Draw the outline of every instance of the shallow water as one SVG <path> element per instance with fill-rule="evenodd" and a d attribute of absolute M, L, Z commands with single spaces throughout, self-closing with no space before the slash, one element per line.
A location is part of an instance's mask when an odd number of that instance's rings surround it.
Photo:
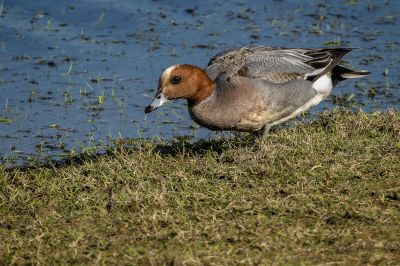
<path fill-rule="evenodd" d="M 204 66 L 212 55 L 229 48 L 252 44 L 293 47 L 347 46 L 363 48 L 346 56 L 345 60 L 355 68 L 371 70 L 372 74 L 367 78 L 342 82 L 329 99 L 311 110 L 314 115 L 325 109 L 333 109 L 339 106 L 360 108 L 367 111 L 383 110 L 400 107 L 399 61 L 400 37 L 400 1 L 314 1 L 310 3 L 299 1 L 218 1 L 193 4 L 188 1 L 158 1 L 98 0 L 60 1 L 44 0 L 40 1 L 0 0 L 0 160 L 11 166 L 49 158 L 58 159 L 76 151 L 108 143 L 110 139 L 118 138 L 157 137 L 168 139 L 172 137 L 189 136 L 195 139 L 210 136 L 210 131 L 198 127 L 189 119 L 184 101 L 173 102 L 148 115 L 143 114 L 143 110 L 153 97 L 160 72 L 171 64 L 188 63 Z"/>

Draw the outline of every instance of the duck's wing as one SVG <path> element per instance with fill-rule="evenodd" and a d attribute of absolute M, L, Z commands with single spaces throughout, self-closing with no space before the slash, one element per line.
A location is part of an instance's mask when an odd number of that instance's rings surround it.
<path fill-rule="evenodd" d="M 210 78 L 215 79 L 220 75 L 229 76 L 237 75 L 265 80 L 275 83 L 283 83 L 299 79 L 304 79 L 314 81 L 332 70 L 343 56 L 355 48 L 322 48 L 302 49 L 282 48 L 263 46 L 249 46 L 241 48 L 229 50 L 216 55 L 210 60 L 206 68 L 204 69 Z"/>

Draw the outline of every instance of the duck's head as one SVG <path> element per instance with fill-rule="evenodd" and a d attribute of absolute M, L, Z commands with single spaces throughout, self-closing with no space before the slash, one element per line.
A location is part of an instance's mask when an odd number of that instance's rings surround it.
<path fill-rule="evenodd" d="M 145 113 L 151 112 L 170 100 L 177 99 L 187 99 L 190 105 L 195 105 L 209 96 L 214 88 L 214 83 L 203 70 L 195 66 L 186 64 L 181 64 L 177 65 L 174 65 L 164 70 L 159 79 L 159 83 L 156 95 L 153 100 L 152 103 L 145 108 Z"/>

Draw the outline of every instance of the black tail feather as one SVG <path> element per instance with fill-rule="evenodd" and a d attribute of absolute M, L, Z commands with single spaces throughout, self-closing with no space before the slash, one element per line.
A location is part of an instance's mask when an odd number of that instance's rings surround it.
<path fill-rule="evenodd" d="M 307 75 L 307 80 L 314 81 L 318 80 L 322 76 L 332 71 L 336 66 L 344 55 L 353 50 L 358 48 L 321 48 L 319 49 L 314 49 L 305 53 L 306 55 L 311 57 L 312 59 L 306 62 L 311 66 L 316 69 L 320 69 L 320 72 L 317 71 L 314 75 Z"/>
<path fill-rule="evenodd" d="M 370 74 L 370 72 L 365 70 L 353 70 L 348 68 L 341 65 L 336 65 L 332 70 L 332 79 L 333 85 L 335 85 L 341 81 L 346 79 L 353 78 L 360 78 Z"/>

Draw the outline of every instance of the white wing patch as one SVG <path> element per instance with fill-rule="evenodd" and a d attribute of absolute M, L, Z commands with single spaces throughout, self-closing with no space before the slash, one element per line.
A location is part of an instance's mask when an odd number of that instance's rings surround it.
<path fill-rule="evenodd" d="M 327 74 L 319 78 L 313 83 L 312 87 L 320 94 L 326 95 L 326 96 L 330 94 L 332 90 L 333 86 L 331 76 L 330 74 Z"/>
<path fill-rule="evenodd" d="M 309 73 L 305 74 L 304 79 L 305 80 L 306 80 L 310 77 L 312 76 L 316 76 L 323 72 L 327 67 L 326 65 L 326 67 L 318 69 L 316 69 L 313 71 Z"/>

